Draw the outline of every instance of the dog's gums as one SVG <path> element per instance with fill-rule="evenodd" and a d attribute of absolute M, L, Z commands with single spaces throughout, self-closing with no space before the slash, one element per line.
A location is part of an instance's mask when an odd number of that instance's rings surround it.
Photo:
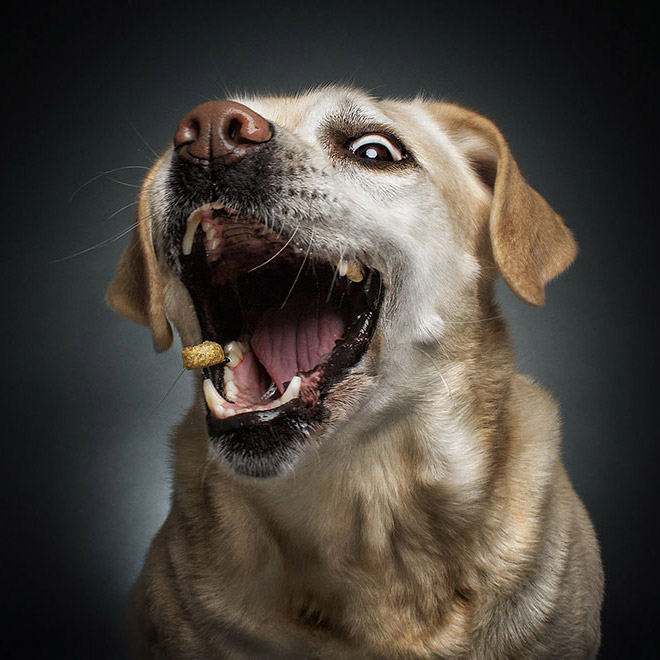
<path fill-rule="evenodd" d="M 320 254 L 295 243 L 295 231 L 286 236 L 217 202 L 199 206 L 187 218 L 180 251 L 181 280 L 186 286 L 193 302 L 204 340 L 222 344 L 228 363 L 206 367 L 202 370 L 203 388 L 210 437 L 215 439 L 231 429 L 271 424 L 275 418 L 290 417 L 300 429 L 324 417 L 323 400 L 331 387 L 343 379 L 368 347 L 378 315 L 382 292 L 380 274 L 353 260 L 327 260 Z"/>

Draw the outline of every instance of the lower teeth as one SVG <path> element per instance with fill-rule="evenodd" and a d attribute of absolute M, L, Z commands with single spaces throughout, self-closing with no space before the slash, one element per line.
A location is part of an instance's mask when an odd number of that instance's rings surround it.
<path fill-rule="evenodd" d="M 244 354 L 250 350 L 249 344 L 247 342 L 237 341 L 231 341 L 223 347 L 224 355 L 229 359 L 228 366 L 233 369 L 238 366 L 242 360 Z"/>
<path fill-rule="evenodd" d="M 231 403 L 219 394 L 210 379 L 205 379 L 203 383 L 203 390 L 206 403 L 213 416 L 220 419 L 247 412 L 251 412 L 274 409 L 298 397 L 301 389 L 302 381 L 300 376 L 294 376 L 288 385 L 285 391 L 280 398 L 265 404 L 246 407 L 239 407 Z"/>
<path fill-rule="evenodd" d="M 261 397 L 264 403 L 245 407 L 245 403 L 236 403 L 240 396 L 240 391 L 234 382 L 234 375 L 233 371 L 242 361 L 246 353 L 251 350 L 248 342 L 235 340 L 227 343 L 223 348 L 224 354 L 230 360 L 224 367 L 223 375 L 224 397 L 218 392 L 210 379 L 204 379 L 203 388 L 206 404 L 216 418 L 223 418 L 247 412 L 274 409 L 298 397 L 300 393 L 302 382 L 300 376 L 294 376 L 289 383 L 284 392 L 278 399 L 270 400 L 277 392 L 277 385 L 273 382 L 268 389 Z"/>

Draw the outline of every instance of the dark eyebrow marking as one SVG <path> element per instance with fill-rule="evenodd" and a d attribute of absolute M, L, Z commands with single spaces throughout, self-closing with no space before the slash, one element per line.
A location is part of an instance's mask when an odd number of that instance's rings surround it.
<path fill-rule="evenodd" d="M 382 133 L 386 135 L 390 135 L 401 141 L 395 129 L 390 125 L 370 117 L 363 112 L 355 103 L 349 102 L 331 113 L 323 120 L 320 126 L 320 131 L 322 135 L 335 134 L 342 134 L 348 137 L 358 137 L 363 134 L 368 133 Z"/>
<path fill-rule="evenodd" d="M 329 113 L 321 123 L 317 132 L 318 139 L 325 148 L 334 162 L 352 162 L 357 165 L 371 169 L 390 170 L 394 167 L 400 168 L 405 167 L 417 166 L 417 162 L 396 129 L 391 125 L 380 120 L 370 117 L 352 102 L 348 102 Z M 345 148 L 348 142 L 368 133 L 381 134 L 393 140 L 401 149 L 404 155 L 403 160 L 392 162 L 371 162 L 364 159 L 357 158 Z"/>

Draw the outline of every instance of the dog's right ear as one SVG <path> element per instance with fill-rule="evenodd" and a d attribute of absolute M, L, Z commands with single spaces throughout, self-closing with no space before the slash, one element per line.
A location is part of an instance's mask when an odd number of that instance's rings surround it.
<path fill-rule="evenodd" d="M 165 314 L 163 288 L 151 235 L 150 215 L 148 211 L 148 196 L 151 185 L 151 175 L 149 175 L 142 188 L 138 204 L 138 223 L 122 255 L 114 278 L 107 291 L 107 302 L 112 309 L 129 319 L 143 325 L 150 327 L 155 349 L 159 352 L 167 350 L 172 344 L 173 338 L 172 328 Z"/>
<path fill-rule="evenodd" d="M 576 257 L 577 247 L 571 233 L 561 219 L 541 196 L 524 179 L 501 132 L 485 117 L 456 105 L 444 103 L 433 103 L 432 110 L 450 137 L 482 181 L 492 189 L 493 196 L 488 229 L 493 256 L 503 278 L 516 295 L 527 303 L 538 306 L 545 302 L 544 285 L 565 270 Z"/>

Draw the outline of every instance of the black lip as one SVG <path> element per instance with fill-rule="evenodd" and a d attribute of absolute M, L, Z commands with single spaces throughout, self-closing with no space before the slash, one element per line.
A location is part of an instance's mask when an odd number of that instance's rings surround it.
<path fill-rule="evenodd" d="M 292 401 L 276 410 L 269 412 L 268 423 L 251 424 L 249 420 L 262 414 L 258 412 L 241 414 L 242 419 L 234 419 L 233 425 L 223 425 L 222 429 L 216 430 L 213 423 L 221 420 L 210 420 L 207 415 L 208 432 L 212 451 L 238 475 L 254 478 L 267 478 L 277 476 L 300 455 L 308 444 L 316 429 L 320 427 L 326 419 L 327 411 L 320 406 L 311 411 L 305 410 Z M 297 414 L 290 414 L 295 409 Z"/>
<path fill-rule="evenodd" d="M 257 411 L 244 413 L 221 419 L 214 417 L 207 408 L 207 426 L 211 436 L 216 436 L 229 431 L 240 429 L 248 428 L 255 425 L 264 424 L 269 424 L 287 415 L 293 415 L 301 416 L 301 407 L 298 400 L 293 400 L 276 408 L 269 410 Z"/>

